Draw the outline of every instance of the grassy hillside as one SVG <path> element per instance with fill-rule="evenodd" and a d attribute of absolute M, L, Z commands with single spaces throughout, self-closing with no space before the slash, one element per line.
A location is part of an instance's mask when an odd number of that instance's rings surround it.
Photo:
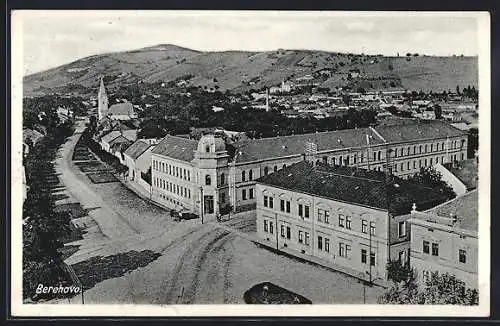
<path fill-rule="evenodd" d="M 78 93 L 93 92 L 97 87 L 100 74 L 104 76 L 108 86 L 120 85 L 139 82 L 169 81 L 188 75 L 195 76 L 189 81 L 193 85 L 240 92 L 279 84 L 284 79 L 292 79 L 306 75 L 313 75 L 321 86 L 332 88 L 340 86 L 349 86 L 353 89 L 360 87 L 367 89 L 377 89 L 395 87 L 403 87 L 408 89 L 441 91 L 469 85 L 477 87 L 477 57 L 396 57 L 366 56 L 319 51 L 295 50 L 284 50 L 261 52 L 227 51 L 223 52 L 201 52 L 168 44 L 150 47 L 132 51 L 97 55 L 78 60 L 72 63 L 24 77 L 24 96 L 71 91 Z M 360 75 L 352 78 L 348 75 L 351 70 L 359 71 Z M 319 73 L 327 70 L 327 74 Z"/>

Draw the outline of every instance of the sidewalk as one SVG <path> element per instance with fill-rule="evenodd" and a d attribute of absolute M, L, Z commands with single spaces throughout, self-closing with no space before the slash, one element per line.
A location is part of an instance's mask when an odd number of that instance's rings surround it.
<path fill-rule="evenodd" d="M 241 232 L 221 223 L 220 222 L 208 222 L 216 227 L 224 229 L 252 242 L 265 247 L 279 254 L 283 254 L 290 258 L 309 262 L 347 275 L 356 279 L 363 280 L 360 276 L 359 272 L 352 269 L 327 262 L 319 258 L 312 256 L 303 254 L 297 251 L 289 249 L 290 248 L 281 247 L 277 250 L 275 245 L 260 238 L 255 234 Z M 387 281 L 380 279 L 371 280 L 374 285 L 385 288 L 389 287 Z M 363 281 L 370 281 L 367 276 Z"/>

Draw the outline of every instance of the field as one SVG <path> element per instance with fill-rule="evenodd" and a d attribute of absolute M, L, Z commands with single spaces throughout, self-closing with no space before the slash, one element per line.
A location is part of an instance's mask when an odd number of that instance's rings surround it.
<path fill-rule="evenodd" d="M 321 51 L 289 50 L 258 52 L 233 51 L 215 52 L 201 52 L 170 45 L 164 45 L 131 51 L 99 55 L 81 59 L 69 64 L 24 77 L 24 92 L 28 95 L 37 95 L 65 91 L 71 91 L 81 94 L 95 94 L 100 74 L 105 74 L 107 87 L 121 86 L 142 81 L 148 82 L 169 81 L 191 74 L 195 76 L 188 82 L 192 85 L 241 92 L 280 84 L 283 79 L 292 79 L 327 69 L 334 71 L 327 79 L 318 81 L 320 86 L 333 87 L 346 83 L 349 70 L 358 69 L 362 75 L 373 79 L 374 88 L 388 86 L 391 82 L 408 89 L 442 91 L 454 90 L 456 86 L 478 86 L 477 57 L 436 57 L 432 56 L 406 57 L 374 57 Z"/>
<path fill-rule="evenodd" d="M 96 172 L 94 173 L 88 173 L 86 174 L 93 183 L 106 183 L 117 182 L 119 181 L 112 173 L 108 172 Z"/>

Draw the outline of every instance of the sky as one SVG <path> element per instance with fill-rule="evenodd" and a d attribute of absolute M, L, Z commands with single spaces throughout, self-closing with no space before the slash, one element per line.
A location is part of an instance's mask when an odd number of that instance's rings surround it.
<path fill-rule="evenodd" d="M 304 49 L 359 53 L 391 55 L 413 53 L 432 55 L 478 55 L 478 24 L 477 13 L 422 13 L 418 15 L 406 13 L 330 12 L 298 12 L 260 11 L 254 12 L 206 11 L 49 11 L 18 11 L 13 13 L 13 34 L 21 34 L 23 49 L 23 74 L 27 75 L 71 62 L 90 55 L 136 49 L 159 44 L 173 44 L 203 51 L 242 50 L 257 51 L 283 49 Z"/>

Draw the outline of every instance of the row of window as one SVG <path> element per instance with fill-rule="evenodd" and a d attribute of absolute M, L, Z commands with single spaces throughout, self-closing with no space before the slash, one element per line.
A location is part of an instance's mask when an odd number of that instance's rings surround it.
<path fill-rule="evenodd" d="M 166 180 L 155 177 L 153 179 L 153 185 L 158 188 L 160 188 L 186 198 L 191 198 L 191 191 L 190 189 L 174 183 L 166 181 Z"/>
<path fill-rule="evenodd" d="M 241 196 L 242 200 L 253 199 L 254 199 L 254 189 L 252 188 L 248 188 L 250 189 L 242 189 L 241 192 Z M 248 199 L 247 196 L 247 190 L 248 192 Z"/>
<path fill-rule="evenodd" d="M 338 214 L 338 227 L 350 230 L 352 229 L 352 216 L 347 215 L 343 214 Z M 317 221 L 323 223 L 330 224 L 330 214 L 329 210 L 318 208 L 317 213 Z M 298 204 L 297 207 L 298 212 L 298 216 L 304 219 L 310 219 L 310 206 L 303 204 Z M 374 235 L 375 233 L 376 227 L 374 222 L 370 222 L 368 225 L 368 220 L 361 220 L 361 229 L 362 233 L 368 233 L 368 226 L 369 224 L 371 234 Z M 264 207 L 274 209 L 274 197 L 263 195 L 263 203 Z M 290 208 L 291 204 L 289 200 L 280 199 L 280 211 L 283 212 L 290 213 Z"/>
<path fill-rule="evenodd" d="M 426 143 L 425 145 L 413 146 L 413 153 L 411 150 L 411 146 L 407 146 L 406 152 L 404 148 L 396 149 L 394 151 L 394 157 L 402 157 L 406 154 L 407 156 L 425 153 L 429 152 L 428 151 L 428 146 Z M 344 165 L 348 166 L 350 163 L 350 155 L 343 156 L 341 155 L 338 157 L 331 157 L 331 165 Z M 357 164 L 359 159 L 359 163 L 364 163 L 366 159 L 363 152 L 358 155 L 358 153 L 354 153 L 352 157 L 353 164 Z M 439 149 L 439 143 L 434 144 L 430 144 L 430 153 L 445 150 L 445 141 L 441 145 L 441 149 Z M 374 151 L 373 154 L 372 162 L 381 161 L 385 158 L 382 157 L 382 151 Z M 449 149 L 457 149 L 458 144 L 457 141 L 453 141 Z M 324 156 L 323 159 L 323 163 L 328 164 L 328 157 Z M 401 164 L 401 171 L 405 167 Z M 409 163 L 407 169 L 411 169 Z M 436 157 L 436 164 L 438 161 Z M 463 159 L 463 153 L 462 155 L 462 161 Z M 432 161 L 429 163 L 432 164 Z M 415 163 L 414 166 L 415 169 Z"/>
<path fill-rule="evenodd" d="M 428 254 L 432 254 L 432 256 L 439 256 L 439 244 L 437 243 L 431 243 L 428 241 L 424 240 L 423 243 L 423 253 Z M 466 250 L 462 249 L 459 249 L 458 254 L 458 261 L 465 264 L 467 261 L 467 254 Z"/>
<path fill-rule="evenodd" d="M 186 180 L 191 181 L 191 178 L 190 171 L 187 169 L 172 165 L 167 163 L 154 160 L 152 162 L 152 166 L 153 170 L 159 171 L 170 175 L 179 178 Z"/>
<path fill-rule="evenodd" d="M 324 236 L 318 235 L 317 240 L 317 249 L 329 253 L 330 251 L 330 239 Z M 338 255 L 341 257 L 351 259 L 351 245 L 343 242 L 339 242 L 338 251 Z M 308 246 L 310 245 L 310 233 L 299 229 L 298 233 L 297 242 L 300 244 Z M 290 240 L 291 238 L 291 230 L 290 226 L 281 225 L 280 234 L 282 238 Z M 264 219 L 264 223 L 263 228 L 266 233 L 274 234 L 274 222 Z M 367 264 L 367 249 L 361 249 L 360 254 L 361 259 L 361 263 Z M 375 266 L 376 257 L 375 252 L 370 252 L 370 265 Z"/>

